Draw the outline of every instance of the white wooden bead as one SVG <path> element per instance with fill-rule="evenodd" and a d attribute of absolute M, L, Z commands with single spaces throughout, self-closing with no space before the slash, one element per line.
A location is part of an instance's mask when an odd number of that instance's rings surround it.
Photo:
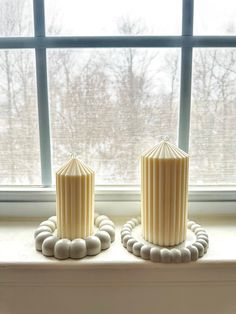
<path fill-rule="evenodd" d="M 130 252 L 134 251 L 133 250 L 133 246 L 136 242 L 137 244 L 137 240 L 136 240 L 132 238 L 133 239 L 129 239 L 127 243 L 127 250 Z"/>
<path fill-rule="evenodd" d="M 204 238 L 197 238 L 196 242 L 200 242 L 201 243 L 200 239 L 201 240 L 202 240 L 206 242 L 207 244 L 207 249 L 209 247 L 209 243 L 208 239 Z"/>
<path fill-rule="evenodd" d="M 115 231 L 113 227 L 108 225 L 105 226 L 103 226 L 98 230 L 103 231 L 105 231 L 109 233 L 111 240 L 112 243 L 115 239 Z"/>
<path fill-rule="evenodd" d="M 102 215 L 98 216 L 95 220 L 95 225 L 98 227 L 101 222 L 101 221 L 107 219 L 105 220 L 110 219 L 105 215 Z"/>
<path fill-rule="evenodd" d="M 152 247 L 150 251 L 150 260 L 154 262 L 161 262 L 161 254 L 160 249 L 156 247 Z"/>
<path fill-rule="evenodd" d="M 125 228 L 124 230 L 122 229 L 120 234 L 123 235 L 121 234 L 127 233 L 131 234 L 132 233 L 129 229 Z"/>
<path fill-rule="evenodd" d="M 52 231 L 50 227 L 46 226 L 41 226 L 37 228 L 34 233 L 34 238 L 36 238 L 38 234 L 40 234 L 42 232 L 47 231 L 51 233 L 52 233 Z"/>
<path fill-rule="evenodd" d="M 198 250 L 195 246 L 191 245 L 190 245 L 186 247 L 190 250 L 191 254 L 191 259 L 192 261 L 196 261 L 197 260 L 199 255 Z"/>
<path fill-rule="evenodd" d="M 148 260 L 150 259 L 150 256 L 151 246 L 147 245 L 143 245 L 141 248 L 140 253 L 140 255 L 143 259 Z"/>
<path fill-rule="evenodd" d="M 181 248 L 181 250 L 182 262 L 187 263 L 185 262 L 190 262 L 191 260 L 191 253 L 189 249 L 185 248 Z"/>
<path fill-rule="evenodd" d="M 196 228 L 194 232 L 196 234 L 200 233 L 201 232 L 205 232 L 206 234 L 206 230 L 204 228 L 200 227 L 198 228 Z"/>
<path fill-rule="evenodd" d="M 121 233 L 121 242 L 123 242 L 123 238 L 127 235 L 130 235 L 131 237 L 131 232 L 125 231 Z"/>
<path fill-rule="evenodd" d="M 206 253 L 208 248 L 208 244 L 205 240 L 201 239 L 199 239 L 195 242 L 197 243 L 201 243 L 203 245 L 204 249 L 204 253 Z"/>
<path fill-rule="evenodd" d="M 201 232 L 203 231 L 196 233 L 196 235 L 197 237 L 202 236 L 204 236 L 208 238 L 208 234 L 205 232 Z"/>
<path fill-rule="evenodd" d="M 204 255 L 204 248 L 202 244 L 198 242 L 196 242 L 191 245 L 195 246 L 198 250 L 198 254 L 200 258 L 201 257 Z"/>
<path fill-rule="evenodd" d="M 191 229 L 194 233 L 196 229 L 202 227 L 198 224 L 195 224 L 191 226 Z"/>
<path fill-rule="evenodd" d="M 203 235 L 199 235 L 201 236 L 197 236 L 197 240 L 200 240 L 201 239 L 206 241 L 209 246 L 209 238 Z"/>
<path fill-rule="evenodd" d="M 187 222 L 187 226 L 190 230 L 192 226 L 196 224 L 194 221 L 189 221 Z"/>
<path fill-rule="evenodd" d="M 139 222 L 137 218 L 132 218 L 131 221 L 134 222 L 135 226 L 138 226 L 139 224 Z"/>
<path fill-rule="evenodd" d="M 65 259 L 69 258 L 70 254 L 70 245 L 71 241 L 67 239 L 59 239 L 61 240 L 57 241 L 54 247 L 54 254 L 55 258 L 60 259 Z"/>
<path fill-rule="evenodd" d="M 205 231 L 200 231 L 196 233 L 196 236 L 204 235 L 204 236 L 208 237 L 208 235 L 206 231 L 204 232 Z"/>
<path fill-rule="evenodd" d="M 79 238 L 72 240 L 70 246 L 70 257 L 73 258 L 77 259 L 85 257 L 87 255 L 87 251 L 86 244 L 85 240 L 80 238 Z"/>
<path fill-rule="evenodd" d="M 170 250 L 171 256 L 171 262 L 176 263 L 180 263 L 182 262 L 181 251 L 178 249 L 174 249 L 176 248 Z"/>
<path fill-rule="evenodd" d="M 56 229 L 56 226 L 54 222 L 47 220 L 42 222 L 41 222 L 39 226 L 47 226 L 51 228 L 52 232 Z"/>
<path fill-rule="evenodd" d="M 90 236 L 85 239 L 86 243 L 87 251 L 87 255 L 97 255 L 101 250 L 101 242 L 99 238 L 95 236 Z"/>
<path fill-rule="evenodd" d="M 136 256 L 140 256 L 140 252 L 142 247 L 144 244 L 140 242 L 138 242 L 133 245 L 133 249 L 132 250 L 134 255 Z"/>
<path fill-rule="evenodd" d="M 126 228 L 122 228 L 121 231 L 121 233 L 126 231 L 130 233 L 131 233 L 131 230 L 130 229 L 125 227 Z"/>
<path fill-rule="evenodd" d="M 111 244 L 111 238 L 108 232 L 104 231 L 99 231 L 94 235 L 99 238 L 101 243 L 101 249 L 104 250 L 109 248 Z"/>
<path fill-rule="evenodd" d="M 42 251 L 42 245 L 44 240 L 49 237 L 52 236 L 52 233 L 48 231 L 44 231 L 40 233 L 36 236 L 35 242 L 35 246 L 36 250 L 41 251 Z"/>
<path fill-rule="evenodd" d="M 54 247 L 57 241 L 59 241 L 59 238 L 57 236 L 53 235 L 51 237 L 47 237 L 43 242 L 42 247 L 42 251 L 43 255 L 48 256 L 54 256 Z"/>
<path fill-rule="evenodd" d="M 131 220 L 130 220 L 125 223 L 129 225 L 133 228 L 132 229 L 137 225 Z"/>
<path fill-rule="evenodd" d="M 111 220 L 107 219 L 104 219 L 104 221 L 103 219 L 99 225 L 99 229 L 100 228 L 105 225 L 109 225 L 113 227 L 115 230 L 115 225 L 114 224 Z"/>
<path fill-rule="evenodd" d="M 127 228 L 130 229 L 131 232 L 132 230 L 133 229 L 131 225 L 126 223 L 126 224 L 123 225 L 123 228 Z"/>
<path fill-rule="evenodd" d="M 166 263 L 170 263 L 171 261 L 171 254 L 169 249 L 164 248 L 162 249 L 161 250 L 161 262 Z"/>
<path fill-rule="evenodd" d="M 47 219 L 50 221 L 52 221 L 56 226 L 57 224 L 57 217 L 55 216 L 51 216 L 51 217 Z"/>
<path fill-rule="evenodd" d="M 204 239 L 208 244 L 209 242 L 209 240 L 208 235 L 200 233 L 201 234 L 196 234 L 196 238 L 198 239 L 202 239 L 200 238 Z"/>
<path fill-rule="evenodd" d="M 130 235 L 125 235 L 122 242 L 124 247 L 127 247 L 127 243 L 129 239 L 133 239 L 134 238 Z"/>

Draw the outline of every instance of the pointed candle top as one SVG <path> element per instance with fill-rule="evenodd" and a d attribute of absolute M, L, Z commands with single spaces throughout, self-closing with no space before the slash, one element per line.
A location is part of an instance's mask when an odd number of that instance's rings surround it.
<path fill-rule="evenodd" d="M 155 146 L 151 149 L 145 152 L 142 156 L 144 157 L 162 159 L 170 159 L 187 158 L 189 155 L 185 152 L 179 148 L 175 145 L 169 142 L 169 138 L 167 137 L 164 138 L 159 144 Z"/>
<path fill-rule="evenodd" d="M 94 171 L 83 163 L 82 161 L 78 159 L 75 153 L 74 153 L 70 155 L 70 158 L 68 162 L 64 165 L 57 171 L 57 175 L 74 176 L 80 176 L 92 174 L 94 173 Z"/>

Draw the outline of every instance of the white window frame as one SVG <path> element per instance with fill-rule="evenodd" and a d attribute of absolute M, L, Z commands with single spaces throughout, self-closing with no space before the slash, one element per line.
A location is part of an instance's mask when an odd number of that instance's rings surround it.
<path fill-rule="evenodd" d="M 40 145 L 42 182 L 42 186 L 36 188 L 30 187 L 6 187 L 0 189 L 0 216 L 10 216 L 15 215 L 22 216 L 42 215 L 45 213 L 40 208 L 41 204 L 50 204 L 49 207 L 55 203 L 55 189 L 51 188 L 52 182 L 52 169 L 50 124 L 48 95 L 47 72 L 47 49 L 52 48 L 140 48 L 166 47 L 173 48 L 181 48 L 181 72 L 180 95 L 179 125 L 178 134 L 178 146 L 188 152 L 189 142 L 191 99 L 192 67 L 192 52 L 195 47 L 207 48 L 212 47 L 236 47 L 236 36 L 193 36 L 193 32 L 194 0 L 182 0 L 182 36 L 74 36 L 60 37 L 46 36 L 45 29 L 45 23 L 44 0 L 33 0 L 34 16 L 34 37 L 0 37 L 0 49 L 35 49 L 37 84 L 38 110 Z M 222 208 L 222 213 L 230 212 L 235 212 L 236 202 L 236 190 L 235 186 L 230 187 L 210 186 L 194 186 L 190 188 L 189 203 L 196 204 L 192 208 L 196 207 L 196 211 L 207 207 L 214 212 L 221 212 L 220 208 Z M 140 200 L 140 192 L 138 186 L 97 186 L 96 193 L 96 201 L 106 208 L 113 204 L 121 202 L 127 206 L 125 212 L 127 215 L 127 209 L 131 213 L 133 207 L 137 208 Z M 31 212 L 33 206 L 39 209 Z M 228 205 L 224 205 L 227 201 Z"/>

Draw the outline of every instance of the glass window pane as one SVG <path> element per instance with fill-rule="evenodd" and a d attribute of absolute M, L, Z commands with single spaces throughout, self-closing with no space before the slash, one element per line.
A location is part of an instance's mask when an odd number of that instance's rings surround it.
<path fill-rule="evenodd" d="M 9 185 L 18 184 L 22 185 L 33 184 L 41 184 L 40 162 L 38 124 L 37 112 L 34 52 L 30 50 L 1 50 L 0 54 L 0 145 L 1 149 L 0 154 L 0 185 Z"/>
<path fill-rule="evenodd" d="M 190 147 L 191 162 L 190 179 L 192 184 L 216 184 L 220 185 L 235 184 L 236 180 L 236 119 L 236 49 L 194 49 L 193 77 L 192 111 L 191 120 Z"/>
<path fill-rule="evenodd" d="M 235 20 L 236 12 L 236 4 L 235 0 L 198 0 L 194 2 L 195 6 L 194 7 L 194 34 L 199 35 L 236 35 L 236 24 Z"/>
<path fill-rule="evenodd" d="M 9 37 L 14 36 L 33 36 L 33 9 L 32 5 L 33 1 L 31 0 L 0 0 L 0 36 L 4 37 L 5 36 Z"/>
<path fill-rule="evenodd" d="M 179 93 L 179 73 L 180 51 L 176 49 L 103 49 L 91 50 L 87 49 L 77 50 L 49 50 L 48 56 L 51 115 L 54 171 L 68 159 L 69 153 L 74 152 L 92 168 L 96 171 L 96 184 L 139 184 L 139 158 L 141 153 L 159 142 L 161 135 L 169 135 L 172 140 L 176 142 L 177 133 Z"/>
<path fill-rule="evenodd" d="M 173 35 L 180 34 L 181 30 L 182 0 L 175 1 L 169 0 L 149 0 L 145 1 L 137 0 L 121 0 L 117 1 L 103 0 L 98 1 L 96 0 L 45 0 L 46 16 L 46 26 L 48 35 L 76 35 L 80 36 L 99 35 L 136 35 L 140 34 Z"/>

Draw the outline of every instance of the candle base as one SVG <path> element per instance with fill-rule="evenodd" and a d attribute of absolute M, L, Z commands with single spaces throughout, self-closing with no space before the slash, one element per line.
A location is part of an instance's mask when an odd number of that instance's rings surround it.
<path fill-rule="evenodd" d="M 85 239 L 79 238 L 72 240 L 65 238 L 60 238 L 56 236 L 57 232 L 57 217 L 55 216 L 50 217 L 48 220 L 42 222 L 39 226 L 35 231 L 34 235 L 35 239 L 35 247 L 37 251 L 42 251 L 42 254 L 48 257 L 54 257 L 58 259 L 68 259 L 66 258 L 80 259 L 88 255 L 98 255 L 101 251 L 109 248 L 111 244 L 115 239 L 115 225 L 107 216 L 103 215 L 95 215 L 94 222 L 98 230 L 96 231 L 94 235 L 86 237 Z"/>
<path fill-rule="evenodd" d="M 195 261 L 203 256 L 207 252 L 209 245 L 209 240 L 207 232 L 198 224 L 193 221 L 188 221 L 187 226 L 187 231 L 186 240 L 174 246 L 164 246 L 156 245 L 144 239 L 141 235 L 141 231 L 139 227 L 140 223 L 140 217 L 134 218 L 126 222 L 121 231 L 121 241 L 123 245 L 129 252 L 146 260 L 150 260 L 154 262 L 167 263 L 183 263 L 188 262 Z M 133 230 L 138 229 L 135 236 L 131 234 Z"/>

